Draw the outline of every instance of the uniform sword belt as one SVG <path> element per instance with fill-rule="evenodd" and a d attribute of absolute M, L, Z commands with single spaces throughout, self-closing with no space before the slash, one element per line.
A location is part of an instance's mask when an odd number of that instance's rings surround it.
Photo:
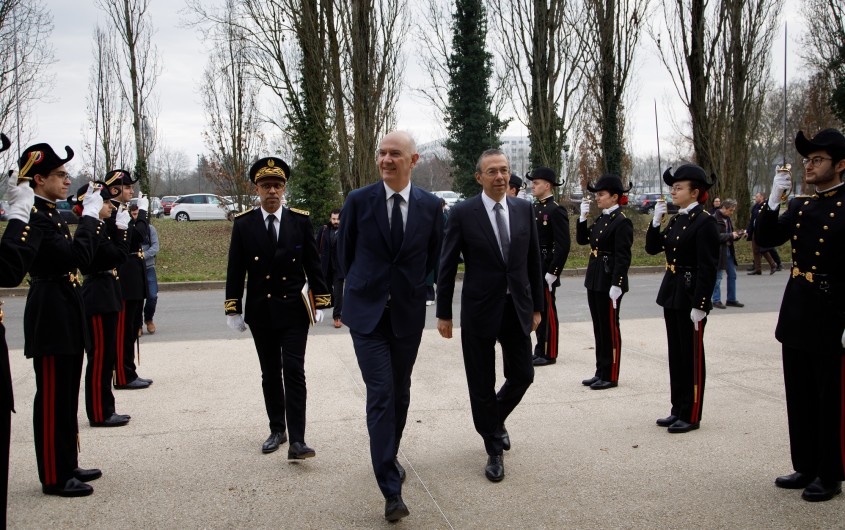
<path fill-rule="evenodd" d="M 800 278 L 822 291 L 826 292 L 830 290 L 834 281 L 830 274 L 822 273 L 815 273 L 811 271 L 802 271 L 797 267 L 792 267 L 792 278 Z"/>
<path fill-rule="evenodd" d="M 673 274 L 677 273 L 686 272 L 693 272 L 697 270 L 697 267 L 693 266 L 680 266 L 673 264 L 665 263 L 665 269 L 672 272 Z"/>
<path fill-rule="evenodd" d="M 71 283 L 75 283 L 78 282 L 78 276 L 73 273 L 70 272 L 62 274 L 55 275 L 35 276 L 31 276 L 30 281 L 31 284 L 47 282 L 54 282 L 67 281 Z"/>
<path fill-rule="evenodd" d="M 590 254 L 594 257 L 598 257 L 599 255 L 606 256 L 612 256 L 614 252 L 607 251 L 603 251 L 596 249 L 591 249 Z"/>
<path fill-rule="evenodd" d="M 117 278 L 118 274 L 117 270 L 118 269 L 114 268 L 109 270 L 99 271 L 83 275 L 83 280 L 88 281 L 94 278 L 101 277 L 112 277 Z"/>

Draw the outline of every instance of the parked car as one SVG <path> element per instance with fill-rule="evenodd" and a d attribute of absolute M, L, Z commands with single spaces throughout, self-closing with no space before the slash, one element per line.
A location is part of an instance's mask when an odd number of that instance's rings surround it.
<path fill-rule="evenodd" d="M 149 201 L 149 215 L 152 217 L 160 218 L 163 214 L 162 200 L 157 197 L 148 197 Z M 134 198 L 130 200 L 130 205 L 134 205 L 137 204 L 138 198 Z"/>
<path fill-rule="evenodd" d="M 69 224 L 78 224 L 78 216 L 73 212 L 71 204 L 66 200 L 61 201 L 56 201 L 56 209 L 65 221 Z"/>
<path fill-rule="evenodd" d="M 448 190 L 442 191 L 433 191 L 432 193 L 436 196 L 442 199 L 446 202 L 446 208 L 449 209 L 457 203 L 462 199 L 460 195 L 454 191 Z"/>
<path fill-rule="evenodd" d="M 662 196 L 666 199 L 668 214 L 675 214 L 680 209 L 675 205 L 674 205 L 671 198 L 668 194 L 653 193 L 639 194 L 631 203 L 631 206 L 641 213 L 653 213 L 655 203 Z"/>
<path fill-rule="evenodd" d="M 235 213 L 231 206 L 227 206 L 226 202 L 216 195 L 201 193 L 199 194 L 190 194 L 179 197 L 171 209 L 171 217 L 178 221 L 205 220 L 220 220 L 231 219 Z"/>
<path fill-rule="evenodd" d="M 178 196 L 164 196 L 161 200 L 162 208 L 162 212 L 165 216 L 170 215 L 171 209 L 173 205 L 178 198 Z"/>

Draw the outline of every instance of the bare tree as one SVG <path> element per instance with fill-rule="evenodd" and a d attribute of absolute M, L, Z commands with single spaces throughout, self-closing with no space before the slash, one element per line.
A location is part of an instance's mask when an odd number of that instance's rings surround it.
<path fill-rule="evenodd" d="M 492 23 L 498 37 L 494 41 L 505 66 L 506 77 L 512 81 L 516 95 L 515 109 L 521 122 L 527 127 L 531 146 L 530 160 L 533 166 L 544 165 L 560 173 L 562 166 L 562 155 L 583 105 L 586 93 L 584 89 L 585 74 L 584 63 L 588 42 L 579 36 L 572 22 L 580 18 L 582 5 L 572 0 L 503 0 L 489 2 Z"/>
<path fill-rule="evenodd" d="M 179 184 L 188 179 L 191 174 L 191 163 L 187 155 L 182 151 L 177 151 L 161 145 L 151 157 L 151 195 L 160 196 L 177 194 Z"/>
<path fill-rule="evenodd" d="M 154 138 L 152 125 L 153 115 L 157 110 L 153 102 L 153 91 L 160 68 L 157 52 L 152 42 L 153 28 L 148 11 L 150 0 L 97 0 L 97 4 L 108 16 L 122 43 L 120 52 L 121 90 L 122 96 L 130 107 L 135 150 L 135 174 L 140 179 L 142 190 L 149 194 L 149 181 L 147 173 L 148 158 L 153 149 Z"/>
<path fill-rule="evenodd" d="M 802 39 L 803 46 L 802 53 L 803 59 L 825 78 L 831 93 L 830 104 L 841 121 L 845 121 L 845 3 L 841 0 L 804 0 L 802 11 L 807 29 Z"/>
<path fill-rule="evenodd" d="M 42 0 L 0 0 L 0 130 L 7 134 L 16 146 L 0 156 L 3 169 L 13 162 L 31 134 L 29 119 L 33 105 L 47 96 L 53 84 L 52 77 L 44 74 L 45 68 L 55 60 L 52 49 L 48 41 L 53 28 L 52 18 Z"/>

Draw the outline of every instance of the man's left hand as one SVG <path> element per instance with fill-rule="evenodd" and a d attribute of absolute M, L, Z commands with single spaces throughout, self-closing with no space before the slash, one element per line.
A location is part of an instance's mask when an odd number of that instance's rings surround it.
<path fill-rule="evenodd" d="M 452 338 L 452 319 L 437 319 L 437 327 L 441 337 L 448 339 Z"/>
<path fill-rule="evenodd" d="M 622 289 L 618 286 L 610 286 L 609 296 L 612 301 L 612 305 L 615 310 L 617 307 L 617 303 L 618 299 L 622 294 Z"/>
<path fill-rule="evenodd" d="M 545 273 L 545 281 L 548 285 L 549 289 L 551 290 L 553 285 L 558 278 L 558 277 L 549 273 Z"/>
<path fill-rule="evenodd" d="M 532 327 L 531 331 L 536 331 L 537 327 L 538 328 L 541 321 L 541 313 L 539 312 L 534 312 L 533 314 L 533 318 Z"/>
<path fill-rule="evenodd" d="M 844 349 L 845 347 L 845 331 L 843 331 L 843 336 L 842 334 L 841 342 L 843 346 Z"/>

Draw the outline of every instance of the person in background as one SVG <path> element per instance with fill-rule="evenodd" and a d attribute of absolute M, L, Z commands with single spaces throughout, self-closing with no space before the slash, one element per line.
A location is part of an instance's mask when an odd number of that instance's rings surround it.
<path fill-rule="evenodd" d="M 755 239 L 755 231 L 757 219 L 760 211 L 765 201 L 765 197 L 761 192 L 757 192 L 754 197 L 755 203 L 752 207 L 751 213 L 746 233 L 746 239 L 752 243 L 753 263 L 747 275 L 762 275 L 761 264 L 762 258 L 766 259 L 770 266 L 770 275 L 781 269 L 780 263 L 775 261 L 772 252 L 773 249 L 760 248 Z"/>
<path fill-rule="evenodd" d="M 523 180 L 518 176 L 514 173 L 515 174 L 511 174 L 509 181 L 509 186 L 507 192 L 508 195 L 514 197 L 519 197 L 519 193 L 525 188 L 525 184 Z"/>
<path fill-rule="evenodd" d="M 154 322 L 154 317 L 157 304 L 158 285 L 156 267 L 156 256 L 160 249 L 160 245 L 157 230 L 150 222 L 148 225 L 149 231 L 148 237 L 142 242 L 141 248 L 144 257 L 148 290 L 147 297 L 144 304 L 143 313 L 143 319 L 148 333 L 153 335 L 156 331 L 156 326 Z M 136 205 L 131 205 L 129 211 L 133 220 L 137 220 L 139 209 Z"/>
<path fill-rule="evenodd" d="M 341 328 L 344 280 L 343 273 L 338 263 L 337 241 L 340 225 L 340 209 L 333 209 L 330 214 L 330 222 L 326 225 L 322 225 L 317 236 L 318 247 L 320 254 L 321 269 L 327 285 L 331 291 L 333 309 L 332 314 L 334 328 Z"/>
<path fill-rule="evenodd" d="M 721 207 L 721 198 L 717 197 L 713 199 L 713 204 L 709 212 L 711 215 L 718 211 Z"/>
<path fill-rule="evenodd" d="M 736 257 L 734 243 L 746 235 L 743 230 L 736 231 L 733 226 L 731 217 L 736 209 L 737 203 L 734 199 L 728 198 L 723 201 L 719 210 L 714 214 L 719 232 L 720 250 L 716 281 L 712 297 L 712 306 L 724 310 L 726 306 L 737 307 L 745 307 L 737 300 L 736 287 Z M 726 271 L 727 279 L 727 296 L 725 304 L 721 302 L 721 292 L 720 288 L 722 276 L 722 271 Z"/>

